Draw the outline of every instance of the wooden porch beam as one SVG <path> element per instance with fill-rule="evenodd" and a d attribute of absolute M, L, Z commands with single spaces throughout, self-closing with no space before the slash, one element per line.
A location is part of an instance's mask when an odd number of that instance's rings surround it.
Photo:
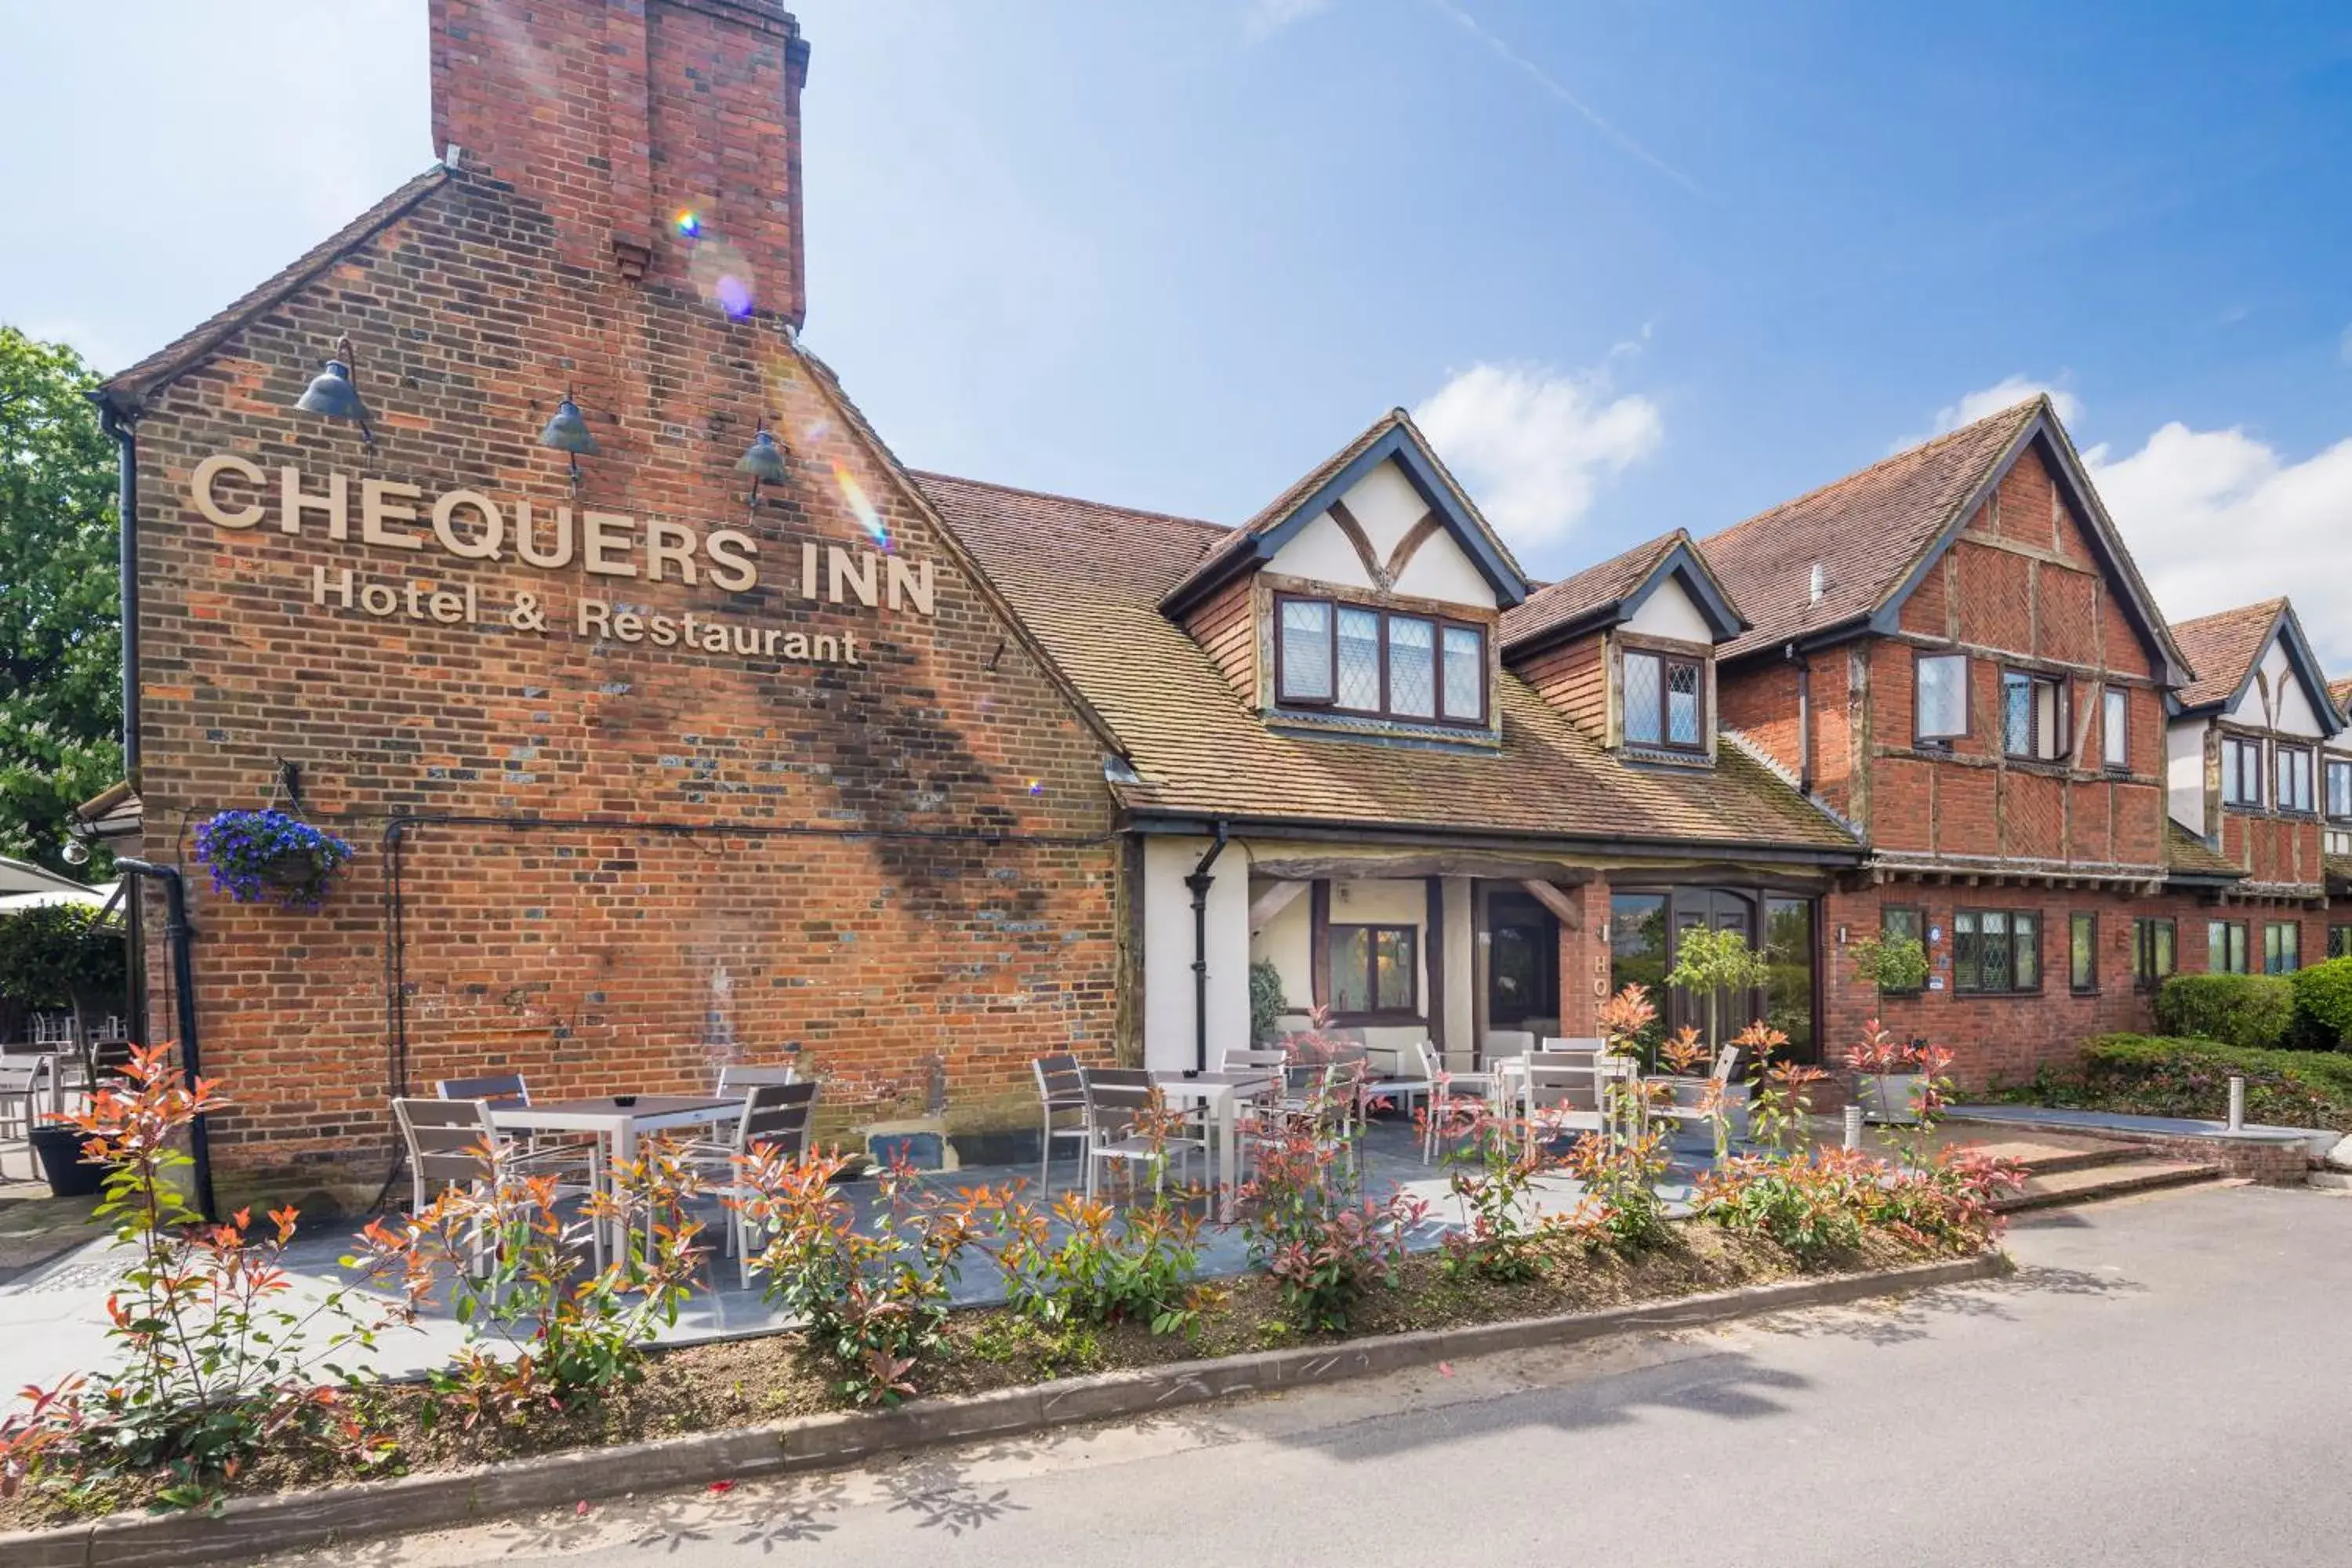
<path fill-rule="evenodd" d="M 1557 885 L 1551 881 L 1535 879 L 1524 879 L 1520 883 L 1523 889 L 1548 910 L 1557 917 L 1564 928 L 1572 931 L 1582 931 L 1581 913 L 1573 900 Z"/>
<path fill-rule="evenodd" d="M 1301 880 L 1284 880 L 1276 882 L 1252 902 L 1248 914 L 1248 930 L 1254 933 L 1261 930 L 1277 914 L 1308 889 L 1310 883 Z"/>

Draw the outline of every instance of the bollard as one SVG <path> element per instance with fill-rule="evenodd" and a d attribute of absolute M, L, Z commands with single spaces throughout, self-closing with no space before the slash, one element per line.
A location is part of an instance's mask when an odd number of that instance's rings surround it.
<path fill-rule="evenodd" d="M 1864 1119 L 1862 1106 L 1857 1103 L 1845 1106 L 1843 1115 L 1843 1148 L 1849 1152 L 1861 1149 Z"/>
<path fill-rule="evenodd" d="M 2243 1131 L 2244 1121 L 2246 1079 L 2243 1075 L 2231 1075 L 2228 1081 L 2229 1093 L 2228 1131 L 2234 1132 Z"/>

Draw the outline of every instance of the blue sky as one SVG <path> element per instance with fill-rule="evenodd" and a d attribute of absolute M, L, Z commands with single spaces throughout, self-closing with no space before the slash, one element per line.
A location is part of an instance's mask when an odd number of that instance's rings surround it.
<path fill-rule="evenodd" d="M 2327 5 L 1704 5 L 1685 0 L 800 0 L 814 55 L 805 110 L 812 346 L 830 360 L 899 453 L 919 466 L 1235 521 L 1389 405 L 1413 406 L 1534 572 L 1556 575 L 1675 525 L 1709 532 L 2024 388 L 2053 387 L 2158 595 L 2178 617 L 2302 587 L 2305 621 L 2339 665 L 2352 657 L 2351 575 L 2352 415 L 2352 11 Z M 125 10 L 22 5 L 0 73 L 14 125 L 49 128 L 0 145 L 0 315 L 118 365 L 204 317 L 427 162 L 423 0 L 151 0 Z"/>

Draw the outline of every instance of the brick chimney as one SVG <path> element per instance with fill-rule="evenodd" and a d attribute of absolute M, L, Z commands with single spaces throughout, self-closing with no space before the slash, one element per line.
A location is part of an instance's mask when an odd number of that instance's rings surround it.
<path fill-rule="evenodd" d="M 801 325 L 804 313 L 799 107 L 810 51 L 782 0 L 430 0 L 432 127 L 436 150 L 461 149 L 464 166 L 508 182 L 554 216 L 569 258 L 583 265 L 688 286 L 693 249 L 729 257 L 730 276 L 747 274 L 753 307 Z M 700 237 L 690 240 L 677 231 L 680 212 L 697 215 Z"/>

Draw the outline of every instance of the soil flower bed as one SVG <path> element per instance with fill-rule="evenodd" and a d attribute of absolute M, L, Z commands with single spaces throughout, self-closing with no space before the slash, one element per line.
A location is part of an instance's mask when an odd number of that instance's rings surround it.
<path fill-rule="evenodd" d="M 1536 1277 L 1506 1284 L 1450 1278 L 1442 1257 L 1422 1254 L 1402 1262 L 1395 1289 L 1371 1296 L 1347 1332 L 1301 1333 L 1290 1327 L 1271 1281 L 1260 1275 L 1220 1282 L 1231 1293 L 1188 1334 L 1153 1334 L 1144 1323 L 1045 1326 L 1005 1306 L 953 1311 L 917 1399 L 981 1393 L 1079 1375 L 1411 1331 L 1467 1326 L 1645 1303 L 1813 1274 L 1873 1271 L 1970 1254 L 1971 1249 L 1927 1246 L 1885 1232 L 1868 1235 L 1860 1247 L 1828 1258 L 1801 1259 L 1769 1239 L 1705 1222 L 1679 1222 L 1668 1245 L 1630 1259 L 1604 1248 L 1570 1247 L 1545 1258 Z M 338 1462 L 320 1453 L 263 1458 L 226 1483 L 223 1496 L 248 1496 L 761 1424 L 787 1417 L 857 1407 L 802 1333 L 782 1333 L 653 1350 L 638 1380 L 520 1422 L 481 1422 L 469 1430 L 449 1416 L 446 1398 L 420 1383 L 384 1384 L 352 1394 L 353 1415 L 392 1441 L 394 1452 L 372 1463 Z M 76 1495 L 28 1490 L 0 1504 L 0 1531 L 60 1525 L 152 1503 L 138 1488 L 121 1485 Z"/>
<path fill-rule="evenodd" d="M 1993 1201 L 2022 1174 L 1973 1150 L 1927 1146 L 1943 1082 L 1931 1077 L 1917 1101 L 1921 1128 L 1888 1157 L 1806 1146 L 1807 1090 L 1822 1070 L 1772 1058 L 1786 1041 L 1759 1022 L 1736 1042 L 1759 1064 L 1747 1115 L 1768 1152 L 1733 1155 L 1724 1140 L 1678 1220 L 1661 1195 L 1671 1153 L 1643 1097 L 1675 1082 L 1612 1084 L 1598 1131 L 1568 1140 L 1540 1110 L 1469 1105 L 1434 1132 L 1450 1145 L 1442 1248 L 1409 1253 L 1433 1205 L 1399 1188 L 1369 1197 L 1356 1141 L 1361 1095 L 1338 1056 L 1308 1058 L 1326 1087 L 1301 1109 L 1270 1108 L 1253 1139 L 1251 1180 L 1231 1194 L 1163 1188 L 1165 1150 L 1180 1119 L 1152 1098 L 1136 1102 L 1129 1137 L 1152 1161 L 1123 1207 L 1074 1192 L 1041 1205 L 1023 1186 L 926 1187 L 902 1166 L 877 1172 L 863 1204 L 847 1195 L 848 1155 L 763 1142 L 728 1154 L 715 1184 L 698 1148 L 656 1141 L 581 1194 L 546 1152 L 488 1137 L 425 1208 L 370 1221 L 341 1262 L 357 1284 L 304 1301 L 283 1262 L 297 1215 L 200 1217 L 180 1194 L 181 1133 L 226 1100 L 214 1083 L 184 1081 L 161 1049 L 145 1049 L 76 1117 L 86 1157 L 110 1167 L 100 1209 L 126 1261 L 109 1309 L 110 1364 L 27 1394 L 0 1419 L 0 1527 L 32 1528 L 139 1509 L 203 1510 L 234 1499 L 567 1452 L 1270 1351 L 1318 1349 L 1374 1336 L 1560 1317 L 1767 1284 L 1802 1273 L 1855 1273 L 1983 1256 L 2000 1231 Z M 775 1320 L 797 1327 L 741 1341 L 656 1345 L 719 1262 L 693 1201 L 716 1198 Z M 455 1355 L 412 1384 L 354 1379 L 342 1369 L 429 1310 L 447 1310 L 470 1333 Z M 1247 1271 L 1206 1278 L 1202 1216 L 1231 1201 Z M 1629 1049 L 1655 1015 L 1636 987 L 1602 1009 L 1602 1026 Z M 1705 1069 L 1707 1049 L 1687 1030 L 1664 1050 L 1684 1073 Z M 1002 1306 L 950 1307 L 967 1276 L 996 1288 Z M 1538 1202 L 1545 1177 L 1572 1178 L 1576 1205 L 1563 1213 Z"/>

